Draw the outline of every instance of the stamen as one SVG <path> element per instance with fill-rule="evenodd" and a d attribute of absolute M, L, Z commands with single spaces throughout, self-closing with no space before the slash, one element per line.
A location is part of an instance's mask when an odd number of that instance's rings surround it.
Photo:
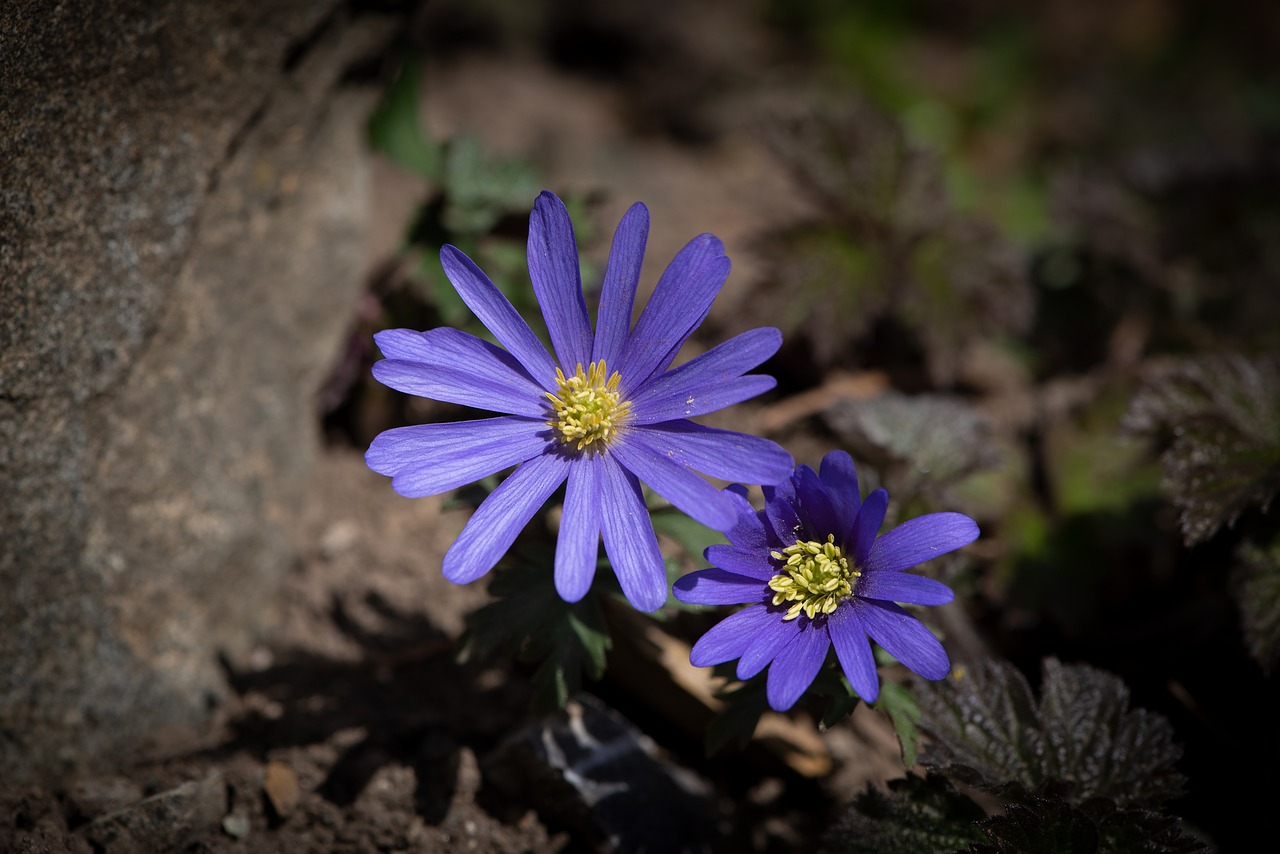
<path fill-rule="evenodd" d="M 610 377 L 604 360 L 591 363 L 585 371 L 579 362 L 573 375 L 566 378 L 561 369 L 557 368 L 557 393 L 546 393 L 555 413 L 555 420 L 545 422 L 556 431 L 564 443 L 574 445 L 579 450 L 584 450 L 597 441 L 604 447 L 626 421 L 630 413 L 630 402 L 620 400 L 618 389 L 622 377 L 615 371 Z"/>
<path fill-rule="evenodd" d="M 803 613 L 811 619 L 834 612 L 839 604 L 853 595 L 853 583 L 862 573 L 852 567 L 840 548 L 834 544 L 834 535 L 829 534 L 825 542 L 799 541 L 780 552 L 774 551 L 770 553 L 774 559 L 783 562 L 781 569 L 767 584 L 775 593 L 771 602 L 774 606 L 792 602 L 783 620 L 793 620 Z"/>

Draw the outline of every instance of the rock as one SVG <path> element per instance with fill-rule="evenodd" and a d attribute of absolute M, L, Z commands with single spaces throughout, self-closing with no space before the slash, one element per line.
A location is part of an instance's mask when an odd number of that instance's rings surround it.
<path fill-rule="evenodd" d="M 710 795 L 710 786 L 689 772 L 662 759 L 652 742 L 614 712 L 587 695 L 581 695 L 562 711 L 512 734 L 486 761 L 485 769 L 495 784 L 510 796 L 535 808 L 547 823 L 565 826 L 585 850 L 617 852 L 661 851 L 672 852 L 716 850 L 722 840 L 718 814 Z"/>
<path fill-rule="evenodd" d="M 218 826 L 228 807 L 227 788 L 221 774 L 214 773 L 201 780 L 188 782 L 96 819 L 82 829 L 83 836 L 102 854 L 131 854 L 143 852 L 177 851 L 198 835 Z"/>
<path fill-rule="evenodd" d="M 16 782 L 99 768 L 202 726 L 226 690 L 218 655 L 247 649 L 295 552 L 289 535 L 319 440 L 313 397 L 337 351 L 365 272 L 368 164 L 362 133 L 374 93 L 345 87 L 344 73 L 385 41 L 384 22 L 351 17 L 340 0 L 99 0 L 89 6 L 40 0 L 8 0 L 0 5 L 0 386 L 0 698 L 0 777 Z"/>
<path fill-rule="evenodd" d="M 265 765 L 263 784 L 263 790 L 276 816 L 282 819 L 287 818 L 296 808 L 300 799 L 301 791 L 297 775 L 290 766 L 272 760 Z"/>

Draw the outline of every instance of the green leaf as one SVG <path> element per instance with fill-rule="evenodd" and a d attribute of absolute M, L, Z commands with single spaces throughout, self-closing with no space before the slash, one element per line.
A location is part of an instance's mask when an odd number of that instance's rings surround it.
<path fill-rule="evenodd" d="M 371 145 L 399 166 L 431 182 L 438 180 L 442 161 L 440 147 L 428 141 L 422 132 L 419 121 L 420 85 L 423 64 L 416 58 L 411 57 L 404 62 L 395 80 L 369 120 L 368 131 Z"/>
<path fill-rule="evenodd" d="M 987 814 L 972 800 L 954 789 L 945 778 L 931 773 L 926 779 L 909 773 L 905 778 L 889 781 L 889 794 L 872 785 L 859 795 L 823 839 L 821 850 L 830 854 L 916 854 L 920 852 L 967 851 L 971 845 L 983 840 L 978 824 Z"/>
<path fill-rule="evenodd" d="M 1130 711 L 1128 689 L 1118 677 L 1084 665 L 1067 666 L 1050 657 L 1043 662 L 1041 698 L 1038 705 L 1023 675 L 1008 662 L 990 660 L 953 670 L 953 675 L 940 683 L 922 683 L 918 696 L 921 713 L 920 728 L 932 739 L 921 758 L 923 764 L 973 786 L 1017 800 L 1031 792 L 1060 794 L 1074 803 L 1103 796 L 1121 805 L 1153 805 L 1179 796 L 1184 780 L 1173 767 L 1182 750 L 1172 741 L 1172 728 L 1162 716 L 1140 709 Z"/>
<path fill-rule="evenodd" d="M 1234 581 L 1234 590 L 1241 613 L 1243 629 L 1249 652 L 1269 676 L 1280 664 L 1280 536 L 1264 546 L 1245 542 L 1237 550 L 1239 570 Z"/>
<path fill-rule="evenodd" d="M 496 569 L 492 576 L 488 590 L 497 599 L 466 616 L 466 627 L 459 644 L 459 660 L 465 661 L 505 654 L 536 666 L 532 675 L 535 712 L 542 713 L 559 709 L 579 689 L 584 675 L 596 680 L 604 674 L 610 641 L 604 615 L 595 586 L 580 602 L 566 603 L 554 589 L 551 551 L 543 549 L 535 553 L 521 554 L 516 563 Z"/>
<path fill-rule="evenodd" d="M 843 401 L 829 408 L 824 417 L 827 424 L 847 446 L 854 457 L 881 472 L 886 487 L 902 503 L 924 495 L 928 503 L 940 506 L 948 503 L 944 490 L 972 473 L 995 466 L 1003 460 L 996 448 L 995 431 L 990 421 L 970 405 L 957 398 L 941 395 L 906 395 L 895 392 L 887 392 L 868 399 Z"/>
<path fill-rule="evenodd" d="M 912 692 L 904 686 L 896 682 L 886 681 L 881 685 L 881 694 L 873 708 L 886 712 L 900 741 L 902 758 L 905 766 L 909 768 L 915 765 L 920 734 L 918 725 L 921 717 L 920 708 Z"/>
<path fill-rule="evenodd" d="M 1191 545 L 1208 539 L 1224 525 L 1232 525 L 1244 510 L 1259 506 L 1264 512 L 1280 489 L 1280 357 L 1252 360 L 1239 356 L 1212 356 L 1182 363 L 1168 375 L 1153 381 L 1135 396 L 1126 424 L 1133 430 L 1173 436 L 1162 456 L 1163 485 L 1180 512 L 1180 523 L 1186 544 Z"/>

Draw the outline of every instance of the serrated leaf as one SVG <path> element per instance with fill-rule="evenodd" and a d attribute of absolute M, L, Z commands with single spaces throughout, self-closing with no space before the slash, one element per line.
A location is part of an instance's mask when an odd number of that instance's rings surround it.
<path fill-rule="evenodd" d="M 1128 689 L 1118 677 L 1084 665 L 1063 665 L 1051 658 L 1044 660 L 1041 699 L 1036 705 L 1029 684 L 1009 662 L 991 660 L 953 670 L 953 675 L 940 683 L 922 683 L 917 696 L 922 715 L 919 727 L 932 739 L 920 760 L 927 766 L 973 786 L 1017 800 L 1029 793 L 1060 793 L 1073 802 L 1104 796 L 1121 805 L 1152 805 L 1179 796 L 1184 779 L 1173 768 L 1182 751 L 1172 740 L 1172 728 L 1162 716 L 1140 709 L 1130 711 Z"/>
<path fill-rule="evenodd" d="M 1096 852 L 1145 852 L 1149 854 L 1189 854 L 1211 850 L 1200 841 L 1181 833 L 1179 819 L 1148 810 L 1122 809 L 1107 799 L 1095 799 L 1078 806 L 1058 798 L 1035 798 L 1026 803 L 1009 805 L 1004 815 L 995 816 L 981 823 L 988 842 L 971 847 L 972 854 L 1092 854 Z"/>
<path fill-rule="evenodd" d="M 466 616 L 466 628 L 459 642 L 459 659 L 463 661 L 503 654 L 536 665 L 532 675 L 535 711 L 541 713 L 559 709 L 579 689 L 584 674 L 596 680 L 603 675 L 611 642 L 595 586 L 579 603 L 564 602 L 554 588 L 550 553 L 544 562 L 523 554 L 519 562 L 495 570 L 488 590 L 496 599 Z"/>
<path fill-rule="evenodd" d="M 972 800 L 954 789 L 944 777 L 931 774 L 924 778 L 909 773 L 904 779 L 888 781 L 889 794 L 870 784 L 854 801 L 823 839 L 821 850 L 827 854 L 916 854 L 920 852 L 964 851 L 984 838 L 977 825 L 986 817 L 985 812 Z"/>
<path fill-rule="evenodd" d="M 1173 440 L 1161 456 L 1164 489 L 1176 505 L 1185 542 L 1191 545 L 1208 539 L 1224 525 L 1231 525 L 1250 506 L 1266 510 L 1280 488 L 1280 356 L 1253 360 L 1238 356 L 1215 356 L 1184 362 L 1168 375 L 1150 382 L 1134 399 L 1126 424 L 1134 431 L 1170 433 Z"/>
<path fill-rule="evenodd" d="M 1266 546 L 1243 542 L 1237 549 L 1239 570 L 1233 585 L 1242 620 L 1242 626 L 1249 652 L 1269 676 L 1280 663 L 1280 537 Z"/>
<path fill-rule="evenodd" d="M 406 61 L 383 99 L 370 118 L 368 128 L 370 144 L 399 166 L 432 182 L 438 179 L 442 161 L 440 147 L 427 140 L 421 129 L 419 117 L 420 87 L 422 64 L 414 57 Z"/>
<path fill-rule="evenodd" d="M 900 742 L 902 758 L 905 766 L 909 768 L 915 765 L 920 735 L 919 724 L 921 713 L 914 695 L 909 689 L 899 683 L 885 681 L 881 688 L 881 693 L 873 707 L 884 712 L 888 715 Z"/>

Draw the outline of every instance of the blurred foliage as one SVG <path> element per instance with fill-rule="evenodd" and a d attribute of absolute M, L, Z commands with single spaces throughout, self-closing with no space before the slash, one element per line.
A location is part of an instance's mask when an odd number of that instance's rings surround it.
<path fill-rule="evenodd" d="M 1269 676 L 1280 664 L 1280 533 L 1267 544 L 1242 543 L 1237 552 L 1238 572 L 1234 586 L 1241 613 L 1245 638 L 1251 654 Z"/>
<path fill-rule="evenodd" d="M 990 224 L 950 209 L 934 157 L 908 141 L 898 123 L 869 106 L 844 98 L 832 104 L 820 99 L 801 110 L 771 116 L 761 129 L 775 152 L 821 213 L 812 219 L 764 236 L 757 249 L 773 279 L 787 286 L 764 287 L 752 307 L 752 321 L 778 324 L 794 345 L 804 345 L 819 370 L 853 359 L 865 363 L 868 346 L 883 345 L 881 359 L 921 359 L 933 383 L 946 387 L 957 381 L 961 360 L 970 345 L 993 338 L 1015 337 L 1029 326 L 1033 302 L 1019 254 Z"/>

